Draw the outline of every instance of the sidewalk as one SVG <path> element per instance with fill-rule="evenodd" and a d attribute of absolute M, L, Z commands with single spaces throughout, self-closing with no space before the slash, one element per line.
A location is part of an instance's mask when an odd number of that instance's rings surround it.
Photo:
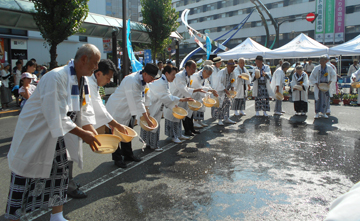
<path fill-rule="evenodd" d="M 15 100 L 13 100 L 13 101 L 9 103 L 9 108 L 4 108 L 0 110 L 0 118 L 5 117 L 11 116 L 15 116 L 20 114 L 20 107 L 17 106 Z"/>

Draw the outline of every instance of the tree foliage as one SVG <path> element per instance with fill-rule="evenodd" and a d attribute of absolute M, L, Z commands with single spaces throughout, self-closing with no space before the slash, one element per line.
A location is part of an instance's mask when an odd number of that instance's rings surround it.
<path fill-rule="evenodd" d="M 81 25 L 87 16 L 89 11 L 87 4 L 89 0 L 31 0 L 34 4 L 36 12 L 33 16 L 36 23 L 40 31 L 42 36 L 50 47 L 50 55 L 51 59 L 50 64 L 50 70 L 57 66 L 56 58 L 57 56 L 56 51 L 57 45 L 64 41 L 68 37 L 76 33 L 82 32 L 84 30 L 80 28 Z"/>
<path fill-rule="evenodd" d="M 163 51 L 167 45 L 171 44 L 170 34 L 178 28 L 179 24 L 177 20 L 179 16 L 178 13 L 172 6 L 172 0 L 140 0 L 142 8 L 141 10 L 143 17 L 143 22 L 146 26 L 149 36 L 151 43 L 150 47 L 152 51 L 154 62 L 156 58 L 156 54 Z"/>

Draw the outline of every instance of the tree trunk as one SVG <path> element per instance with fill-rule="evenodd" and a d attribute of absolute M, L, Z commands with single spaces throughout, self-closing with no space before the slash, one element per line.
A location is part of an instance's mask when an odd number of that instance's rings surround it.
<path fill-rule="evenodd" d="M 56 53 L 57 51 L 57 45 L 59 44 L 53 43 L 52 42 L 50 49 L 50 55 L 51 59 L 50 64 L 50 70 L 54 69 L 55 68 L 58 66 L 57 63 L 56 59 L 57 55 Z"/>
<path fill-rule="evenodd" d="M 157 54 L 156 50 L 154 50 L 153 55 L 153 63 L 157 65 L 156 62 L 156 54 Z"/>

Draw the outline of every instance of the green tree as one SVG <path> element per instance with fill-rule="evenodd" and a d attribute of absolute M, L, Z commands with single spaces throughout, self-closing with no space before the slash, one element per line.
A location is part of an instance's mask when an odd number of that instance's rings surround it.
<path fill-rule="evenodd" d="M 56 61 L 57 53 L 56 53 L 58 44 L 59 44 L 65 40 L 70 36 L 76 33 L 82 32 L 85 30 L 80 27 L 87 16 L 89 11 L 87 4 L 89 0 L 31 0 L 34 4 L 36 12 L 33 16 L 36 23 L 40 31 L 42 36 L 48 44 L 51 50 L 49 50 L 51 59 L 50 64 L 50 70 L 56 67 L 57 63 Z"/>
<path fill-rule="evenodd" d="M 142 8 L 141 10 L 143 17 L 143 22 L 146 26 L 151 42 L 150 48 L 152 51 L 152 56 L 155 63 L 157 53 L 163 51 L 167 45 L 171 44 L 170 34 L 178 28 L 179 24 L 177 20 L 179 16 L 175 9 L 172 6 L 172 0 L 140 0 Z"/>

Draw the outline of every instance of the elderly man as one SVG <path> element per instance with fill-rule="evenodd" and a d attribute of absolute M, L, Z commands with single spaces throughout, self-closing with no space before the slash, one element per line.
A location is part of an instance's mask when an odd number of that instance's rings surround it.
<path fill-rule="evenodd" d="M 292 91 L 292 99 L 294 103 L 294 108 L 296 116 L 297 115 L 305 115 L 308 111 L 308 94 L 309 82 L 307 72 L 306 74 L 303 70 L 303 66 L 299 65 L 295 67 L 296 71 L 293 76 L 292 79 L 291 83 Z M 298 87 L 293 87 L 297 85 L 301 87 L 300 91 Z"/>
<path fill-rule="evenodd" d="M 232 124 L 236 123 L 229 118 L 230 113 L 230 109 L 231 103 L 230 98 L 226 95 L 230 95 L 229 90 L 234 90 L 235 77 L 234 73 L 235 65 L 234 61 L 232 59 L 227 62 L 227 67 L 223 69 L 218 73 L 216 86 L 214 89 L 218 92 L 219 96 L 219 107 L 212 107 L 212 116 L 213 118 L 218 120 L 218 125 L 224 126 L 224 122 L 227 123 Z"/>
<path fill-rule="evenodd" d="M 255 62 L 256 63 L 255 70 L 252 74 L 253 89 L 253 93 L 252 94 L 255 98 L 255 106 L 256 116 L 260 116 L 259 111 L 263 111 L 263 115 L 267 117 L 269 115 L 265 112 L 270 110 L 269 98 L 274 96 L 273 90 L 271 90 L 270 82 L 271 78 L 271 71 L 269 66 L 265 64 L 263 64 L 263 57 L 261 56 L 257 56 Z M 256 74 L 257 71 L 261 73 L 258 77 Z"/>
<path fill-rule="evenodd" d="M 239 65 L 234 69 L 235 81 L 234 88 L 237 93 L 236 95 L 233 103 L 231 109 L 235 111 L 235 115 L 237 116 L 241 115 L 245 116 L 246 114 L 244 113 L 246 100 L 247 100 L 247 96 L 248 90 L 250 90 L 251 79 L 249 71 L 246 69 L 245 64 L 245 59 L 240 57 L 239 61 Z M 248 76 L 243 76 L 246 75 Z"/>
<path fill-rule="evenodd" d="M 13 220 L 18 220 L 27 213 L 39 208 L 53 207 L 50 220 L 65 220 L 62 213 L 63 205 L 66 201 L 69 175 L 67 151 L 73 160 L 78 162 L 80 167 L 82 163 L 82 141 L 88 143 L 93 151 L 97 149 L 95 143 L 100 144 L 95 137 L 96 132 L 92 125 L 96 123 L 93 114 L 87 80 L 84 76 L 90 76 L 97 69 L 100 58 L 100 52 L 94 45 L 86 44 L 78 49 L 74 60 L 70 61 L 68 65 L 54 69 L 43 76 L 35 91 L 27 102 L 19 117 L 8 155 L 9 168 L 12 172 L 8 202 L 5 218 Z"/>
<path fill-rule="evenodd" d="M 192 60 L 188 60 L 185 65 L 185 69 L 182 71 L 177 73 L 175 78 L 170 84 L 170 91 L 172 95 L 181 98 L 185 98 L 192 97 L 193 93 L 200 92 L 205 92 L 201 88 L 195 89 L 190 87 L 191 81 L 190 77 L 195 73 L 196 69 L 196 63 Z M 189 139 L 189 137 L 182 135 L 181 129 L 181 125 L 180 120 L 174 117 L 170 108 L 165 108 L 164 114 L 165 122 L 165 134 L 172 138 L 173 143 L 182 143 L 181 139 L 184 140 Z M 192 132 L 199 133 L 199 132 L 194 130 L 193 126 L 192 111 L 190 116 L 189 114 L 183 121 L 185 131 L 185 135 L 193 136 L 195 134 Z M 178 105 L 189 112 L 190 112 L 186 102 L 183 102 Z"/>
<path fill-rule="evenodd" d="M 120 85 L 109 98 L 106 107 L 111 116 L 118 122 L 123 125 L 127 125 L 131 128 L 134 128 L 135 116 L 139 120 L 142 115 L 148 123 L 149 127 L 153 127 L 153 124 L 150 119 L 146 107 L 145 102 L 148 102 L 145 98 L 145 89 L 148 83 L 152 82 L 161 76 L 158 75 L 159 69 L 154 63 L 147 63 L 144 70 L 136 72 L 126 76 L 122 81 Z M 120 148 L 119 148 L 111 155 L 115 165 L 122 168 L 127 167 L 123 160 L 122 156 L 124 156 L 124 160 L 138 162 L 142 159 L 133 154 L 131 142 L 127 143 L 121 142 Z"/>
<path fill-rule="evenodd" d="M 352 74 L 356 72 L 360 69 L 360 64 L 359 66 L 358 61 L 359 60 L 355 59 L 353 60 L 353 64 L 349 66 L 349 70 L 348 71 L 347 76 L 352 76 Z"/>
<path fill-rule="evenodd" d="M 288 69 L 289 69 L 290 65 L 290 63 L 288 62 L 284 62 L 281 67 L 282 68 L 279 68 L 274 72 L 273 77 L 271 83 L 271 87 L 274 93 L 280 93 L 282 94 L 284 89 L 285 89 L 284 81 L 285 79 L 285 74 Z M 274 113 L 276 115 L 282 115 L 282 100 L 276 100 L 275 108 Z"/>
<path fill-rule="evenodd" d="M 212 88 L 215 88 L 216 86 L 218 73 L 220 72 L 220 67 L 222 63 L 222 61 L 221 57 L 216 57 L 214 58 L 213 59 L 213 71 L 211 77 L 209 79 L 210 84 Z"/>
<path fill-rule="evenodd" d="M 309 77 L 311 73 L 315 67 L 315 66 L 316 65 L 312 64 L 312 60 L 310 59 L 307 61 L 309 62 L 304 65 L 304 71 L 308 74 L 308 78 Z"/>
<path fill-rule="evenodd" d="M 203 69 L 200 71 L 196 73 L 191 76 L 191 82 L 192 82 L 190 86 L 192 88 L 200 88 L 207 92 L 211 92 L 214 96 L 218 96 L 216 90 L 213 90 L 209 84 L 207 80 L 211 75 L 213 71 L 213 68 L 209 65 L 204 65 Z M 200 128 L 208 126 L 208 125 L 203 122 L 204 118 L 205 106 L 202 106 L 199 110 L 193 113 L 195 122 L 194 123 L 194 128 Z M 205 94 L 200 92 L 195 92 L 197 93 L 193 93 L 193 98 L 197 101 L 202 103 L 202 99 L 206 96 Z M 211 64 L 208 61 L 207 64 Z"/>
<path fill-rule="evenodd" d="M 310 76 L 309 80 L 311 85 L 314 86 L 315 109 L 315 114 L 316 112 L 315 118 L 319 118 L 319 114 L 322 113 L 324 118 L 328 118 L 326 113 L 330 108 L 330 98 L 336 93 L 336 89 L 335 85 L 336 81 L 336 74 L 334 70 L 331 66 L 327 64 L 328 58 L 326 55 L 320 56 L 320 65 L 316 66 L 313 70 Z M 319 85 L 322 83 L 329 85 L 329 90 L 326 91 L 320 90 Z"/>

